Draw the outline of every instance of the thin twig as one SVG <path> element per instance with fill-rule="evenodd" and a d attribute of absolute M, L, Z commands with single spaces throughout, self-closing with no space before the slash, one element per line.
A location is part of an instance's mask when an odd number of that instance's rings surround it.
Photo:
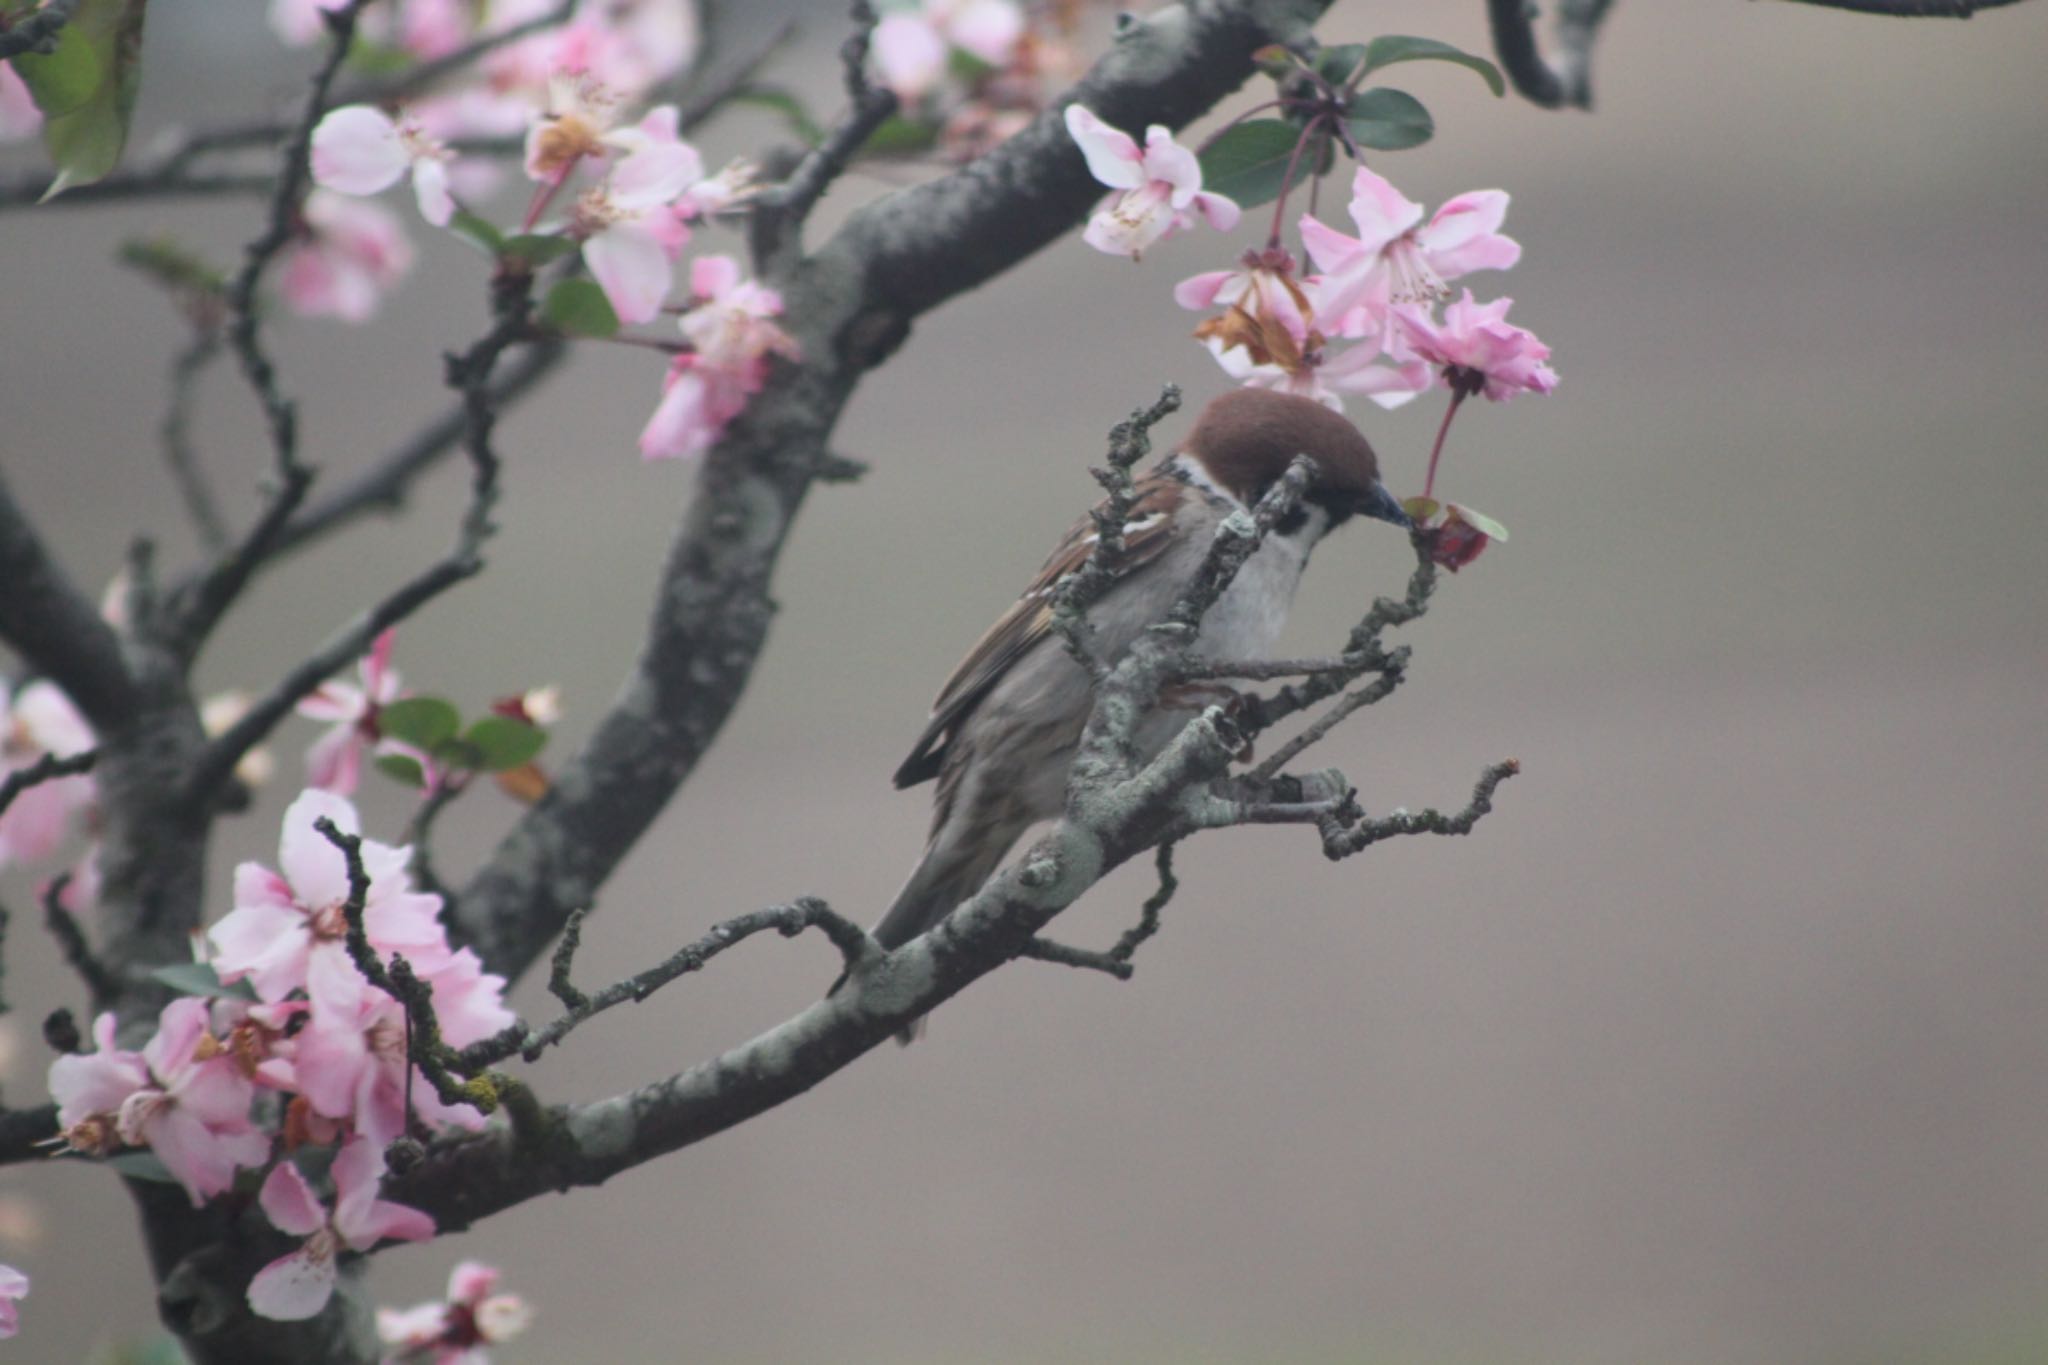
<path fill-rule="evenodd" d="M 622 1003 L 638 1003 L 681 976 L 700 970 L 713 958 L 750 937 L 771 930 L 792 938 L 810 928 L 822 930 L 838 949 L 850 973 L 885 951 L 857 924 L 834 911 L 822 900 L 805 896 L 788 905 L 768 907 L 723 921 L 655 966 L 588 995 L 571 985 L 569 977 L 587 909 L 574 910 L 554 955 L 549 986 L 567 1012 L 548 1025 L 502 1044 L 495 1039 L 462 1052 L 463 1064 L 490 1065 L 520 1053 L 530 1063 L 587 1020 Z"/>
<path fill-rule="evenodd" d="M 458 446 L 469 425 L 468 402 L 465 398 L 399 445 L 363 473 L 305 506 L 277 539 L 276 554 L 296 550 L 370 511 L 395 511 L 402 507 L 413 480 Z M 559 365 L 569 350 L 560 339 L 548 338 L 535 342 L 489 388 L 489 403 L 501 413 Z"/>
<path fill-rule="evenodd" d="M 1053 600 L 1052 628 L 1060 635 L 1070 654 L 1098 682 L 1105 676 L 1108 665 L 1094 652 L 1087 612 L 1110 590 L 1121 572 L 1125 548 L 1125 531 L 1135 499 L 1131 470 L 1151 453 L 1150 430 L 1181 407 L 1182 395 L 1178 386 L 1170 383 L 1163 386 L 1160 397 L 1148 407 L 1137 409 L 1110 431 L 1105 465 L 1090 471 L 1107 496 L 1091 512 L 1097 542 L 1082 565 L 1059 582 Z"/>
<path fill-rule="evenodd" d="M 1139 921 L 1109 949 L 1101 952 L 1073 947 L 1038 935 L 1027 941 L 1018 955 L 1069 966 L 1100 971 L 1122 980 L 1130 980 L 1135 970 L 1131 960 L 1139 946 L 1157 932 L 1160 925 L 1160 913 L 1177 891 L 1180 883 L 1172 868 L 1174 842 L 1160 844 L 1154 860 L 1159 882 L 1157 890 L 1142 904 Z"/>
<path fill-rule="evenodd" d="M 1613 0 L 1561 0 L 1555 32 L 1556 56 L 1545 59 L 1534 29 L 1538 10 L 1531 0 L 1487 0 L 1497 57 L 1511 82 L 1524 97 L 1544 108 L 1558 108 L 1568 104 L 1581 108 L 1591 108 L 1590 72 L 1591 56 L 1598 28 Z"/>
<path fill-rule="evenodd" d="M 64 777 L 81 775 L 90 771 L 99 756 L 97 750 L 88 750 L 67 756 L 47 752 L 30 764 L 7 773 L 0 781 L 0 813 L 4 813 L 21 792 L 44 782 Z"/>
<path fill-rule="evenodd" d="M 388 966 L 368 937 L 364 919 L 371 882 L 362 858 L 362 837 L 342 831 L 329 817 L 321 816 L 314 821 L 314 829 L 343 855 L 350 890 L 341 907 L 346 928 L 345 945 L 351 961 L 367 983 L 395 999 L 405 1011 L 409 1033 L 408 1056 L 433 1085 L 439 1098 L 446 1104 L 479 1104 L 476 1094 L 448 1069 L 454 1052 L 442 1043 L 430 985 L 420 980 L 402 955 L 393 954 Z"/>
<path fill-rule="evenodd" d="M 336 104 L 394 105 L 423 92 L 447 76 L 455 74 L 497 49 L 566 23 L 575 10 L 576 0 L 561 0 L 552 10 L 480 37 L 441 56 L 415 65 L 387 79 L 363 82 L 346 88 L 336 97 Z"/>
<path fill-rule="evenodd" d="M 79 921 L 62 902 L 62 897 L 71 880 L 69 872 L 54 877 L 43 890 L 42 899 L 46 928 L 58 945 L 66 962 L 78 975 L 87 988 L 95 1004 L 114 1000 L 121 985 L 114 973 L 98 960 Z"/>
<path fill-rule="evenodd" d="M 871 136 L 899 107 L 894 91 L 870 83 L 865 72 L 869 46 L 878 18 L 870 0 L 854 0 L 850 11 L 855 30 L 841 47 L 844 84 L 852 105 L 824 140 L 809 150 L 781 185 L 756 197 L 750 244 L 757 268 L 766 273 L 795 248 L 802 227 L 813 207 Z"/>
<path fill-rule="evenodd" d="M 351 0 L 340 8 L 321 12 L 330 32 L 330 49 L 313 78 L 302 112 L 284 148 L 281 169 L 273 188 L 264 231 L 246 247 L 242 266 L 227 287 L 228 339 L 242 372 L 263 411 L 269 432 L 276 483 L 269 490 L 265 508 L 237 545 L 216 557 L 212 567 L 177 601 L 172 647 L 184 657 L 192 656 L 268 554 L 313 480 L 314 470 L 299 458 L 295 406 L 280 390 L 274 365 L 260 339 L 257 296 L 264 270 L 297 233 L 308 178 L 312 135 L 327 107 L 329 91 L 350 48 L 358 16 L 369 0 Z"/>
<path fill-rule="evenodd" d="M 1379 819 L 1346 819 L 1347 812 L 1334 811 L 1318 822 L 1326 856 L 1333 861 L 1348 857 L 1379 841 L 1396 836 L 1417 834 L 1466 835 L 1492 808 L 1492 797 L 1500 783 L 1520 772 L 1519 762 L 1509 759 L 1489 766 L 1483 771 L 1465 808 L 1450 816 L 1430 807 L 1418 813 L 1398 812 Z"/>
<path fill-rule="evenodd" d="M 496 325 L 465 352 L 448 358 L 447 383 L 461 393 L 465 421 L 461 442 L 473 465 L 471 496 L 450 552 L 389 595 L 286 675 L 238 721 L 209 744 L 185 779 L 188 800 L 204 800 L 227 777 L 244 754 L 264 739 L 305 696 L 366 649 L 375 636 L 454 585 L 482 571 L 481 546 L 495 529 L 489 515 L 497 497 L 498 460 L 490 441 L 495 419 L 492 371 L 505 349 L 530 336 L 532 276 L 506 274 L 493 282 Z"/>
<path fill-rule="evenodd" d="M 217 556 L 228 546 L 228 532 L 210 483 L 201 467 L 191 441 L 190 422 L 197 381 L 205 369 L 221 354 L 221 338 L 216 328 L 196 328 L 190 341 L 174 357 L 171 373 L 171 397 L 160 430 L 164 458 L 206 551 Z"/>

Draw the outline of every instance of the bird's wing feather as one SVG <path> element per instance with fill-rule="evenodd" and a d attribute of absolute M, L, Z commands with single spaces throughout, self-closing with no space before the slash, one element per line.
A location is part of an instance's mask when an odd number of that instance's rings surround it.
<path fill-rule="evenodd" d="M 912 786 L 937 776 L 959 725 L 1019 660 L 1051 633 L 1055 592 L 1060 581 L 1083 566 L 1096 545 L 1094 520 L 1084 516 L 1069 530 L 1020 597 L 973 646 L 942 687 L 925 730 L 893 779 L 898 789 Z M 1186 484 L 1163 470 L 1153 470 L 1135 480 L 1133 502 L 1124 527 L 1124 553 L 1116 566 L 1119 576 L 1158 557 L 1173 542 L 1175 521 L 1172 514 L 1187 491 Z"/>

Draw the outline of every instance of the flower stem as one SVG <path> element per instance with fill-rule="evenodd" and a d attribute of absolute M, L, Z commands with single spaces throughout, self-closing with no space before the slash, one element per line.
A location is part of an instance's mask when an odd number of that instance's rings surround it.
<path fill-rule="evenodd" d="M 1427 470 L 1423 494 L 1425 498 L 1432 497 L 1435 477 L 1447 434 L 1454 416 L 1466 395 L 1462 389 L 1453 389 L 1451 398 L 1433 445 Z"/>
<path fill-rule="evenodd" d="M 1302 152 L 1322 121 L 1319 116 L 1304 127 L 1290 156 L 1280 193 L 1276 201 L 1276 206 L 1267 244 L 1267 250 L 1279 249 L 1282 244 L 1282 229 L 1288 196 L 1295 182 L 1295 176 Z"/>
<path fill-rule="evenodd" d="M 548 205 L 566 182 L 576 165 L 573 157 L 557 175 L 538 189 L 522 221 L 521 233 L 531 232 Z"/>

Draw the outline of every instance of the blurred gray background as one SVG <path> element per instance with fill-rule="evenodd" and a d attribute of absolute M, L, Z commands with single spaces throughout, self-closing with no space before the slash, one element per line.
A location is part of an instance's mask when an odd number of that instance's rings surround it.
<path fill-rule="evenodd" d="M 948 1005 L 918 1048 L 877 1052 L 800 1102 L 596 1191 L 537 1201 L 470 1234 L 378 1258 L 386 1302 L 432 1298 L 456 1257 L 487 1257 L 539 1305 L 539 1323 L 503 1359 L 935 1362 L 1652 1362 L 1687 1365 L 2048 1360 L 2048 1087 L 2043 548 L 2048 282 L 2048 4 L 1913 25 L 1778 5 L 1627 3 L 1608 25 L 1590 116 L 1495 100 L 1455 67 L 1395 71 L 1438 115 L 1438 139 L 1380 164 L 1414 198 L 1505 185 L 1525 264 L 1479 283 L 1555 346 L 1559 394 L 1460 414 L 1442 486 L 1507 522 L 1514 540 L 1443 586 L 1405 688 L 1326 747 L 1375 808 L 1460 803 L 1482 763 L 1513 754 L 1525 768 L 1471 839 L 1410 841 L 1330 866 L 1302 830 L 1230 831 L 1183 850 L 1184 887 L 1131 984 L 1023 962 Z M 873 474 L 813 496 L 778 581 L 783 610 L 752 690 L 700 773 L 608 889 L 579 966 L 591 983 L 639 969 L 724 915 L 809 892 L 871 919 L 918 851 L 928 799 L 887 785 L 939 679 L 1084 504 L 1105 428 L 1171 378 L 1199 401 L 1225 385 L 1167 292 L 1253 237 L 1177 239 L 1134 268 L 1069 240 L 928 320 L 852 404 L 840 440 Z M 632 444 L 659 385 L 646 353 L 597 347 L 499 428 L 508 484 L 490 573 L 402 630 L 397 661 L 410 684 L 466 700 L 559 682 L 566 753 L 607 703 L 645 620 L 651 572 L 690 488 L 688 469 L 642 466 Z M 177 563 L 191 550 L 155 447 L 177 319 L 109 257 L 123 238 L 167 231 L 227 262 L 255 229 L 251 201 L 5 214 L 8 475 L 85 582 L 103 582 L 138 528 Z M 376 326 L 286 322 L 273 336 L 312 456 L 338 478 L 440 409 L 439 354 L 482 328 L 480 258 L 422 233 L 422 266 Z M 123 1193 L 100 1171 L 0 1171 L 0 1257 L 31 1272 L 22 1358 L 64 1360 L 153 1329 L 147 1277 Z M 785 1016 L 831 979 L 830 949 L 771 940 L 586 1029 L 535 1073 L 548 1099 L 595 1098 L 693 1062 Z M 460 503 L 450 468 L 408 510 L 266 577 L 202 663 L 206 688 L 261 688 L 365 600 L 444 547 Z M 292 97 L 306 62 L 271 45 L 254 1 L 154 8 L 140 130 L 253 112 Z M 1404 572 L 1398 537 L 1354 534 L 1319 554 L 1286 646 L 1319 651 Z M 7 945 L 13 1100 L 43 1093 L 35 1020 L 81 995 L 22 916 Z M 247 508 L 268 461 L 251 402 L 224 367 L 204 387 L 198 428 L 208 466 Z M 1479 3 L 1342 4 L 1324 38 L 1416 31 L 1485 50 Z M 233 862 L 269 858 L 310 722 L 279 735 L 280 781 L 217 841 L 221 911 Z M 1401 492 L 1417 491 L 1438 400 L 1389 416 L 1358 407 Z M 1107 943 L 1150 886 L 1129 868 L 1057 926 L 1067 940 Z M 817 7 L 786 69 L 829 110 L 837 7 Z M 467 867 L 513 812 L 482 790 L 447 825 L 443 865 Z M 739 115 L 703 137 L 711 159 L 760 145 L 770 125 Z M 372 831 L 396 833 L 404 799 L 374 785 L 364 800 Z M 831 212 L 888 188 L 858 174 L 834 192 Z"/>

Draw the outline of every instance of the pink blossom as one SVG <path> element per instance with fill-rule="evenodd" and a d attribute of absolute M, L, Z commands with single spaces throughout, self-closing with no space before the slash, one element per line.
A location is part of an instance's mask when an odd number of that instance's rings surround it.
<path fill-rule="evenodd" d="M 358 787 L 363 749 L 378 740 L 377 716 L 380 708 L 401 696 L 401 678 L 390 662 L 396 631 L 389 629 L 379 634 L 358 666 L 362 686 L 329 680 L 297 704 L 297 713 L 308 718 L 331 722 L 333 727 L 309 748 L 306 755 L 309 785 L 348 796 Z"/>
<path fill-rule="evenodd" d="M 550 73 L 546 107 L 528 128 L 525 144 L 524 168 L 530 179 L 548 184 L 559 184 L 583 160 L 605 161 L 617 153 L 627 156 L 648 149 L 651 139 L 638 127 L 615 127 L 626 93 L 604 83 L 572 59 L 557 58 L 564 63 Z"/>
<path fill-rule="evenodd" d="M 369 989 L 347 952 L 344 904 L 350 895 L 345 856 L 313 826 L 323 815 L 347 834 L 359 832 L 357 813 L 347 799 L 319 790 L 306 790 L 286 810 L 279 848 L 280 874 L 253 862 L 238 866 L 234 880 L 235 908 L 208 931 L 215 968 L 224 982 L 247 978 L 261 999 L 272 1003 L 303 987 L 315 996 Z M 364 839 L 359 853 L 370 884 L 363 915 L 364 930 L 379 955 L 402 953 L 424 978 L 447 968 L 452 959 L 439 918 L 440 897 L 411 891 L 405 874 L 411 851 Z"/>
<path fill-rule="evenodd" d="M 873 33 L 872 50 L 881 79 L 905 104 L 913 104 L 937 86 L 946 74 L 949 49 L 960 49 L 988 66 L 1001 67 L 1008 64 L 1025 29 L 1023 12 L 1012 0 L 924 0 L 918 8 L 887 11 Z"/>
<path fill-rule="evenodd" d="M 133 1092 L 121 1103 L 116 1124 L 122 1140 L 133 1146 L 148 1146 L 187 1190 L 195 1207 L 231 1186 L 236 1168 L 259 1166 L 270 1157 L 270 1139 L 251 1125 L 248 1115 L 254 1087 L 210 1031 L 208 1001 L 185 996 L 164 1007 L 158 1030 L 143 1051 L 154 1085 Z"/>
<path fill-rule="evenodd" d="M 1249 251 L 1237 271 L 1207 273 L 1181 282 L 1175 298 L 1186 307 L 1224 306 L 1224 312 L 1207 320 L 1194 332 L 1228 375 L 1242 384 L 1293 393 L 1341 409 L 1341 393 L 1362 393 L 1386 408 L 1406 402 L 1429 385 L 1432 375 L 1420 362 L 1379 363 L 1377 346 L 1333 347 L 1322 330 L 1326 325 L 1293 277 L 1293 259 L 1285 251 Z"/>
<path fill-rule="evenodd" d="M 1118 192 L 1107 197 L 1084 232 L 1084 241 L 1102 252 L 1139 258 L 1151 245 L 1193 225 L 1196 210 L 1221 231 L 1236 225 L 1240 208 L 1226 197 L 1203 191 L 1201 166 L 1193 153 L 1174 142 L 1167 128 L 1156 124 L 1147 129 L 1145 148 L 1077 103 L 1066 108 L 1066 127 L 1083 152 L 1094 178 Z"/>
<path fill-rule="evenodd" d="M 677 136 L 678 112 L 672 105 L 652 110 L 636 127 L 613 136 L 628 139 L 618 145 L 631 148 L 601 184 L 585 192 L 577 202 L 568 233 L 582 241 L 582 255 L 622 323 L 641 324 L 657 316 L 671 286 L 674 265 L 690 233 L 670 207 L 691 185 L 704 178 L 700 155 Z"/>
<path fill-rule="evenodd" d="M 25 83 L 12 64 L 0 64 L 0 142 L 18 141 L 33 136 L 41 129 L 42 117 Z"/>
<path fill-rule="evenodd" d="M 118 1113 L 128 1097 L 152 1084 L 148 1065 L 142 1053 L 121 1050 L 116 1044 L 116 1018 L 111 1012 L 98 1015 L 92 1029 L 95 1051 L 61 1056 L 51 1063 L 47 1086 L 58 1106 L 57 1123 L 66 1149 L 97 1157 L 119 1150 Z"/>
<path fill-rule="evenodd" d="M 1317 291 L 1317 309 L 1344 336 L 1368 336 L 1378 332 L 1389 306 L 1399 304 L 1431 305 L 1449 294 L 1445 282 L 1476 270 L 1509 268 L 1521 257 L 1520 244 L 1499 233 L 1510 198 L 1500 190 L 1469 191 L 1446 202 L 1424 225 L 1422 205 L 1404 198 L 1385 178 L 1362 166 L 1357 169 L 1349 209 L 1360 236 L 1352 239 L 1305 214 L 1299 224 L 1304 244 L 1323 277 Z"/>
<path fill-rule="evenodd" d="M 336 1282 L 335 1260 L 343 1250 L 366 1252 L 385 1240 L 423 1241 L 434 1236 L 434 1221 L 422 1211 L 377 1198 L 385 1165 L 383 1148 L 358 1136 L 343 1143 L 330 1168 L 336 1197 L 331 1215 L 294 1164 L 286 1160 L 273 1169 L 259 1193 L 259 1203 L 268 1219 L 282 1232 L 306 1238 L 297 1250 L 270 1263 L 254 1276 L 246 1296 L 255 1314 L 276 1320 L 300 1320 L 316 1316 L 327 1303 Z"/>
<path fill-rule="evenodd" d="M 1558 375 L 1544 362 L 1552 352 L 1533 333 L 1503 321 L 1512 301 L 1506 297 L 1478 305 L 1468 288 L 1460 299 L 1447 306 L 1441 325 L 1417 308 L 1396 308 L 1394 316 L 1417 356 L 1433 365 L 1442 367 L 1442 384 L 1460 393 L 1483 392 L 1489 400 L 1503 401 L 1521 392 L 1552 393 Z"/>
<path fill-rule="evenodd" d="M 18 1301 L 28 1294 L 30 1286 L 29 1278 L 21 1271 L 9 1265 L 0 1264 L 0 1339 L 15 1337 L 18 1331 Z"/>
<path fill-rule="evenodd" d="M 331 110 L 314 130 L 310 151 L 311 174 L 317 184 L 345 194 L 361 196 L 377 194 L 410 174 L 421 216 L 437 227 L 448 224 L 455 207 L 449 191 L 449 163 L 453 156 L 443 144 L 426 133 L 417 119 L 406 117 L 395 121 L 381 111 L 364 104 Z"/>
<path fill-rule="evenodd" d="M 126 1146 L 148 1146 L 189 1192 L 195 1207 L 231 1186 L 234 1169 L 262 1164 L 269 1156 L 270 1142 L 247 1119 L 254 1086 L 210 1030 L 206 1000 L 184 996 L 164 1008 L 157 1032 L 139 1055 L 116 1047 L 114 1016 L 103 1013 L 94 1024 L 95 1052 L 57 1058 L 50 1068 L 49 1087 L 58 1105 L 58 1126 L 68 1149 L 103 1156 Z"/>
<path fill-rule="evenodd" d="M 68 698 L 55 684 L 39 679 L 14 694 L 5 680 L 0 678 L 0 780 L 14 771 L 31 766 L 47 754 L 70 758 L 94 747 L 93 731 Z M 70 831 L 75 816 L 92 808 L 96 791 L 90 776 L 77 775 L 42 781 L 20 791 L 0 816 L 0 865 L 44 859 L 58 849 Z"/>
<path fill-rule="evenodd" d="M 285 44 L 296 47 L 308 45 L 320 39 L 327 31 L 323 13 L 342 9 L 348 0 L 272 0 L 269 11 L 269 19 L 272 29 Z"/>
<path fill-rule="evenodd" d="M 906 105 L 913 104 L 944 79 L 948 44 L 940 31 L 922 14 L 904 10 L 891 10 L 882 17 L 872 33 L 872 51 L 881 80 Z"/>
<path fill-rule="evenodd" d="M 303 316 L 332 316 L 359 323 L 373 315 L 383 295 L 412 268 L 414 251 L 398 220 L 379 205 L 354 200 L 317 188 L 304 201 L 301 234 L 287 250 L 280 272 L 280 291 L 288 306 Z"/>
<path fill-rule="evenodd" d="M 1269 388 L 1313 399 L 1335 410 L 1342 410 L 1341 395 L 1351 393 L 1366 396 L 1381 407 L 1391 409 L 1408 402 L 1430 385 L 1431 375 L 1427 366 L 1415 361 L 1383 362 L 1377 349 L 1368 345 L 1304 350 L 1293 365 L 1254 362 L 1243 348 L 1224 349 L 1213 339 L 1206 344 L 1226 374 L 1245 386 Z"/>
<path fill-rule="evenodd" d="M 507 1342 L 529 1327 L 533 1316 L 531 1307 L 517 1295 L 496 1293 L 500 1275 L 496 1269 L 473 1261 L 462 1261 L 451 1272 L 445 1302 L 428 1302 L 407 1310 L 379 1309 L 377 1319 L 378 1336 L 385 1345 L 394 1348 L 394 1358 L 423 1365 L 484 1365 L 482 1348 Z"/>
<path fill-rule="evenodd" d="M 453 1047 L 463 1048 L 500 1032 L 516 1022 L 516 1016 L 503 1004 L 505 978 L 485 971 L 481 960 L 474 951 L 466 947 L 454 950 L 443 966 L 421 973 L 432 989 L 432 998 L 443 1039 Z"/>
<path fill-rule="evenodd" d="M 414 1108 L 430 1123 L 473 1130 L 482 1127 L 484 1116 L 469 1106 L 444 1106 L 430 1085 L 412 1067 L 406 1054 L 406 1016 L 399 1002 L 379 989 L 348 989 L 346 984 L 328 980 L 314 983 L 309 1022 L 293 1040 L 296 1086 L 317 1115 L 353 1124 L 354 1131 L 381 1148 L 407 1130 L 406 1083 L 412 1078 Z"/>
<path fill-rule="evenodd" d="M 709 449 L 765 382 L 771 355 L 797 356 L 796 344 L 773 320 L 783 307 L 778 292 L 743 278 L 739 264 L 728 256 L 700 256 L 692 265 L 692 296 L 699 302 L 679 319 L 679 328 L 694 349 L 676 358 L 664 383 L 664 396 L 640 437 L 643 458 L 689 458 Z"/>

